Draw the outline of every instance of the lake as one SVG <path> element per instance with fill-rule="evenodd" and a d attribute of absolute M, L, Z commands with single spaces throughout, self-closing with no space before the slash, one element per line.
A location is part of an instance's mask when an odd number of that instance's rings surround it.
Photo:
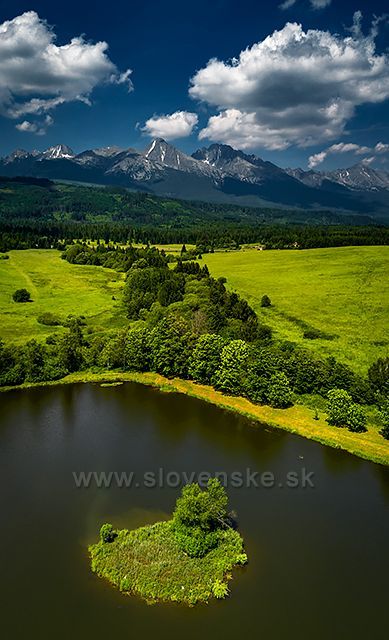
<path fill-rule="evenodd" d="M 198 400 L 176 394 L 166 394 L 140 385 L 128 384 L 120 386 L 76 385 L 11 392 L 0 396 L 0 458 L 1 622 L 4 639 L 132 638 L 211 638 L 228 640 L 244 637 L 275 639 L 379 639 L 386 637 L 389 581 L 389 470 L 281 431 L 272 430 Z M 267 473 L 265 482 L 253 482 L 228 488 L 231 509 L 236 510 L 250 564 L 234 572 L 229 599 L 191 608 L 170 604 L 150 605 L 135 597 L 124 596 L 90 572 L 87 545 L 97 540 L 101 523 L 108 521 L 119 527 L 135 528 L 170 516 L 180 489 L 173 482 L 179 473 L 204 471 L 243 474 Z M 93 480 L 88 488 L 77 488 L 73 472 L 131 472 L 136 481 L 131 488 L 99 488 Z M 161 486 L 150 488 L 143 480 L 145 472 L 162 478 Z M 287 486 L 288 472 L 299 480 L 299 486 Z"/>

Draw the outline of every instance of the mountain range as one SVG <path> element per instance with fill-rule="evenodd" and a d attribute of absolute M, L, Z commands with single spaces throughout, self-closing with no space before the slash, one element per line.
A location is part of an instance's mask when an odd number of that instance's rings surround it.
<path fill-rule="evenodd" d="M 368 214 L 380 220 L 388 219 L 389 191 L 389 172 L 379 171 L 362 163 L 349 168 L 329 172 L 307 171 L 300 169 L 283 169 L 255 155 L 236 150 L 227 145 L 213 144 L 198 150 L 190 156 L 162 139 L 154 139 L 143 152 L 132 148 L 108 147 L 88 150 L 75 154 L 70 147 L 60 144 L 41 152 L 17 150 L 0 160 L 0 176 L 30 176 L 95 184 L 113 184 L 164 196 L 212 202 L 264 206 L 307 208 L 326 208 Z"/>

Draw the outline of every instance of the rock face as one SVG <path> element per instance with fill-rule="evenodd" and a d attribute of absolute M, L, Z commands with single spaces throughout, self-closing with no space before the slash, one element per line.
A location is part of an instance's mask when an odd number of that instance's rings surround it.
<path fill-rule="evenodd" d="M 380 171 L 361 163 L 359 163 L 347 169 L 339 169 L 326 174 L 329 179 L 352 189 L 357 190 L 375 191 L 381 189 L 389 189 L 389 173 L 384 171 Z"/>
<path fill-rule="evenodd" d="M 62 144 L 58 144 L 60 145 L 53 146 L 49 148 L 39 155 L 39 159 L 55 160 L 60 159 L 69 159 L 73 158 L 75 154 L 71 148 Z"/>
<path fill-rule="evenodd" d="M 389 203 L 389 173 L 378 171 L 362 163 L 349 168 L 325 173 L 300 169 L 283 169 L 253 154 L 248 154 L 224 144 L 213 144 L 198 150 L 190 156 L 184 153 L 163 139 L 158 138 L 152 141 L 143 152 L 131 148 L 123 149 L 116 146 L 86 150 L 76 155 L 70 147 L 63 144 L 55 145 L 42 152 L 18 149 L 0 161 L 0 175 L 11 176 L 29 176 L 82 181 L 100 184 L 115 184 L 167 196 L 238 204 L 297 207 L 322 207 L 362 212 L 370 211 L 374 197 L 374 206 L 383 207 Z"/>
<path fill-rule="evenodd" d="M 195 152 L 192 157 L 219 171 L 222 176 L 227 176 L 244 182 L 248 182 L 254 184 L 261 184 L 267 180 L 286 176 L 285 171 L 281 169 L 272 163 L 264 161 L 260 158 L 254 155 L 248 155 L 227 145 L 214 144 L 207 148 L 203 148 Z"/>
<path fill-rule="evenodd" d="M 389 190 L 389 173 L 384 171 L 377 170 L 363 163 L 358 163 L 349 168 L 343 169 L 339 169 L 328 172 L 305 171 L 301 168 L 295 169 L 286 169 L 285 171 L 291 176 L 309 186 L 321 187 L 325 181 L 334 183 L 355 191 L 366 191 Z"/>

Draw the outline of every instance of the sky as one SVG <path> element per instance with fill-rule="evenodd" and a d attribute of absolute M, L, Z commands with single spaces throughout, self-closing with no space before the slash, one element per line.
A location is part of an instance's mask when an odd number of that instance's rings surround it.
<path fill-rule="evenodd" d="M 212 143 L 228 144 L 281 165 L 326 170 L 362 162 L 375 168 L 389 170 L 389 15 L 387 0 L 246 0 L 197 0 L 195 4 L 179 1 L 117 0 L 113 3 L 68 0 L 64 2 L 0 0 L 0 156 L 19 148 L 41 150 L 61 142 L 76 151 L 105 146 L 145 148 L 153 137 L 163 137 L 188 154 Z"/>

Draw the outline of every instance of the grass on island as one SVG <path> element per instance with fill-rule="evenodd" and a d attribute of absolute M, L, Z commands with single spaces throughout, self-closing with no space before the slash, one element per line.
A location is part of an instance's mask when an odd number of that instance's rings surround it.
<path fill-rule="evenodd" d="M 213 254 L 204 254 L 202 262 L 207 264 L 211 274 L 215 277 L 227 277 L 227 287 L 236 291 L 249 302 L 263 321 L 273 328 L 275 337 L 303 345 L 321 356 L 334 356 L 341 362 L 348 364 L 358 373 L 366 374 L 368 367 L 379 358 L 389 355 L 389 246 L 366 247 L 350 247 L 302 250 L 279 250 L 260 251 L 252 248 L 233 252 L 217 252 Z M 316 329 L 334 338 L 310 340 L 303 338 L 304 331 L 310 328 Z M 272 299 L 273 307 L 263 310 L 260 305 L 261 297 L 266 294 Z"/>
<path fill-rule="evenodd" d="M 27 383 L 11 388 L 15 390 L 44 386 L 52 386 L 60 384 L 93 383 L 134 382 L 154 387 L 164 392 L 172 392 L 183 393 L 218 406 L 224 409 L 236 412 L 262 425 L 266 425 L 296 434 L 328 446 L 346 451 L 361 458 L 385 465 L 389 465 L 389 442 L 382 437 L 379 432 L 382 426 L 377 423 L 374 415 L 368 414 L 367 433 L 352 433 L 346 429 L 328 425 L 326 421 L 326 413 L 319 408 L 317 412 L 318 421 L 315 417 L 316 409 L 302 404 L 297 404 L 286 409 L 278 409 L 265 405 L 257 405 L 242 397 L 225 395 L 209 386 L 201 385 L 192 381 L 179 379 L 168 379 L 156 373 L 106 372 L 97 372 L 86 371 L 70 374 L 61 380 L 48 383 Z M 2 387 L 0 392 L 6 392 L 10 388 Z"/>
<path fill-rule="evenodd" d="M 21 344 L 31 339 L 43 340 L 50 334 L 66 330 L 60 326 L 48 326 L 38 323 L 37 319 L 42 313 L 50 312 L 64 320 L 70 314 L 85 316 L 88 327 L 95 331 L 115 329 L 127 324 L 125 316 L 120 306 L 121 292 L 124 280 L 124 274 L 120 274 L 113 270 L 94 266 L 72 265 L 61 259 L 60 251 L 31 249 L 10 251 L 8 260 L 0 260 L 0 338 L 6 341 Z M 31 294 L 32 302 L 26 303 L 13 302 L 12 295 L 18 288 L 26 288 Z"/>
<path fill-rule="evenodd" d="M 150 602 L 161 601 L 179 602 L 191 605 L 201 602 L 206 602 L 212 597 L 225 597 L 228 593 L 227 581 L 231 578 L 231 571 L 236 565 L 244 563 L 246 557 L 243 551 L 243 542 L 239 533 L 229 528 L 222 532 L 222 540 L 217 547 L 208 552 L 204 557 L 198 558 L 190 557 L 179 548 L 175 539 L 172 521 L 158 523 L 132 531 L 120 530 L 114 541 L 108 544 L 101 541 L 89 547 L 92 569 L 99 576 L 105 578 L 125 593 L 138 595 Z"/>

